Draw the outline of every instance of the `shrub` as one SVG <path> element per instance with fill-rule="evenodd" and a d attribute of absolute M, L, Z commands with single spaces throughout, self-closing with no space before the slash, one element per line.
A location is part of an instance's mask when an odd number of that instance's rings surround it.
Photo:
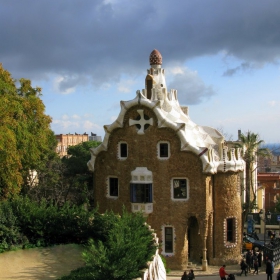
<path fill-rule="evenodd" d="M 2 252 L 10 249 L 15 245 L 22 242 L 22 236 L 21 236 L 17 222 L 17 219 L 13 212 L 13 211 L 10 205 L 7 201 L 5 201 L 0 204 L 0 252 Z"/>
<path fill-rule="evenodd" d="M 26 197 L 17 197 L 10 201 L 2 201 L 0 204 L 0 252 L 8 250 L 13 246 L 22 246 L 23 248 L 56 244 L 79 243 L 86 243 L 89 238 L 93 236 L 93 222 L 95 211 L 87 211 L 81 206 L 70 205 L 69 203 L 65 203 L 61 208 L 50 204 L 45 201 L 40 202 L 40 203 L 32 201 Z"/>
<path fill-rule="evenodd" d="M 104 222 L 104 227 L 100 227 L 98 232 L 100 239 L 89 240 L 87 249 L 83 254 L 86 264 L 86 268 L 78 271 L 73 271 L 69 277 L 62 278 L 63 280 L 70 279 L 83 279 L 76 275 L 85 274 L 90 278 L 83 278 L 86 279 L 96 279 L 101 280 L 114 279 L 123 280 L 132 279 L 140 276 L 140 270 L 146 267 L 148 262 L 155 253 L 156 249 L 151 232 L 145 225 L 144 217 L 140 214 L 129 214 L 124 210 L 121 216 L 117 216 L 111 212 L 101 215 L 97 214 L 97 223 Z M 73 278 L 75 274 L 76 278 Z"/>

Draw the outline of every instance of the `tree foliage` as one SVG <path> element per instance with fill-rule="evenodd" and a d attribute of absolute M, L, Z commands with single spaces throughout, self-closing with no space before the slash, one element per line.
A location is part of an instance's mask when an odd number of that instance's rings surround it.
<path fill-rule="evenodd" d="M 33 88 L 30 81 L 25 79 L 21 79 L 17 81 L 12 78 L 10 73 L 0 65 L 0 156 L 0 198 L 3 199 L 20 192 L 23 185 L 29 183 L 30 171 L 34 170 L 48 158 L 50 153 L 53 153 L 56 142 L 53 132 L 50 128 L 51 118 L 45 114 L 45 107 L 42 101 L 39 97 L 41 93 L 41 89 L 37 87 Z M 19 85 L 17 88 L 17 82 Z"/>
<path fill-rule="evenodd" d="M 141 275 L 139 271 L 147 266 L 147 262 L 150 261 L 156 250 L 156 245 L 155 247 L 152 233 L 145 224 L 143 216 L 140 214 L 134 214 L 128 213 L 124 210 L 121 216 L 117 216 L 111 212 L 108 212 L 103 215 L 96 215 L 94 222 L 94 233 L 98 229 L 100 234 L 103 230 L 104 235 L 95 238 L 90 240 L 87 249 L 83 255 L 87 266 L 72 272 L 70 276 L 66 276 L 60 279 L 62 280 L 79 279 L 94 279 L 102 280 L 113 279 L 124 280 L 137 278 Z M 105 228 L 102 227 L 104 223 Z"/>
<path fill-rule="evenodd" d="M 62 161 L 65 166 L 65 172 L 64 176 L 66 177 L 69 187 L 70 192 L 78 194 L 76 197 L 78 199 L 75 203 L 81 203 L 82 201 L 89 200 L 86 202 L 90 202 L 92 198 L 93 180 L 93 175 L 89 170 L 87 164 L 91 157 L 90 152 L 90 148 L 94 148 L 100 145 L 100 142 L 96 141 L 86 141 L 88 142 L 83 142 L 77 145 L 69 147 L 67 153 L 67 157 L 62 158 Z"/>
<path fill-rule="evenodd" d="M 50 157 L 48 161 L 45 162 L 37 168 L 37 174 L 38 184 L 33 188 L 27 188 L 26 193 L 29 197 L 38 202 L 45 200 L 54 205 L 62 205 L 67 201 L 77 205 L 87 204 L 91 204 L 93 185 L 92 178 L 92 174 L 87 167 L 87 163 L 90 158 L 90 148 L 98 146 L 100 142 L 92 141 L 87 141 L 74 146 L 69 147 L 68 152 L 68 156 L 61 159 L 57 156 Z"/>
<path fill-rule="evenodd" d="M 270 156 L 270 150 L 266 148 L 261 147 L 264 141 L 260 139 L 259 135 L 249 131 L 245 134 L 241 133 L 240 136 L 240 142 L 237 143 L 236 146 L 241 148 L 244 161 L 246 162 L 246 171 L 245 194 L 245 202 L 244 209 L 246 214 L 251 211 L 256 201 L 256 191 L 254 187 L 254 182 L 253 173 L 256 171 L 254 166 L 257 161 L 258 156 Z"/>

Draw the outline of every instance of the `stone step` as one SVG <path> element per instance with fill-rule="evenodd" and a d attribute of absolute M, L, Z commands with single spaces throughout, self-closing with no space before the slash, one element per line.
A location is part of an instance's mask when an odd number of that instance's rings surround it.
<path fill-rule="evenodd" d="M 188 262 L 187 267 L 189 268 L 196 269 L 197 268 L 197 264 L 196 263 Z"/>

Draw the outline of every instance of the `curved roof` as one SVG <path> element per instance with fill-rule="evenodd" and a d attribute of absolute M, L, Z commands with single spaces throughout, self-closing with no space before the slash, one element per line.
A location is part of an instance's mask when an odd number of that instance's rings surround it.
<path fill-rule="evenodd" d="M 136 105 L 141 105 L 148 108 L 153 111 L 157 118 L 158 128 L 167 127 L 174 130 L 177 134 L 181 142 L 181 151 L 191 151 L 201 158 L 203 165 L 203 172 L 210 173 L 244 170 L 245 164 L 240 154 L 240 149 L 229 149 L 224 144 L 224 138 L 222 134 L 213 128 L 205 126 L 200 126 L 194 123 L 181 107 L 178 101 L 176 90 L 172 89 L 168 93 L 166 86 L 164 69 L 161 69 L 162 58 L 160 52 L 154 49 L 150 56 L 151 69 L 148 70 L 148 74 L 153 81 L 153 86 L 151 89 L 151 94 L 147 94 L 147 88 L 141 92 L 138 90 L 135 98 L 129 101 L 121 101 L 121 110 L 117 119 L 110 125 L 104 126 L 105 132 L 105 136 L 102 144 L 98 147 L 91 150 L 91 159 L 88 164 L 90 170 L 94 172 L 94 167 L 95 159 L 99 152 L 107 150 L 108 142 L 111 133 L 114 129 L 123 127 L 124 116 L 128 109 Z M 137 134 L 145 134 L 143 127 Z M 155 121 L 151 120 L 149 124 L 154 125 Z M 135 120 L 128 124 L 135 125 Z M 140 110 L 138 110 L 141 115 Z"/>

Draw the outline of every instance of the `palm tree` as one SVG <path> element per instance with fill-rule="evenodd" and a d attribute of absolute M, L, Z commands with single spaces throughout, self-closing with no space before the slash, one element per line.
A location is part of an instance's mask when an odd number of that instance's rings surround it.
<path fill-rule="evenodd" d="M 264 144 L 264 141 L 260 139 L 259 135 L 249 131 L 245 134 L 241 133 L 239 136 L 239 141 L 235 144 L 242 149 L 243 158 L 246 163 L 246 168 L 245 195 L 245 199 L 244 212 L 249 213 L 253 208 L 256 202 L 256 190 L 253 182 L 254 182 L 253 174 L 256 169 L 255 165 L 257 161 L 258 156 L 271 156 L 270 150 L 266 148 L 261 148 L 261 145 Z M 253 197 L 250 196 L 253 195 Z"/>

